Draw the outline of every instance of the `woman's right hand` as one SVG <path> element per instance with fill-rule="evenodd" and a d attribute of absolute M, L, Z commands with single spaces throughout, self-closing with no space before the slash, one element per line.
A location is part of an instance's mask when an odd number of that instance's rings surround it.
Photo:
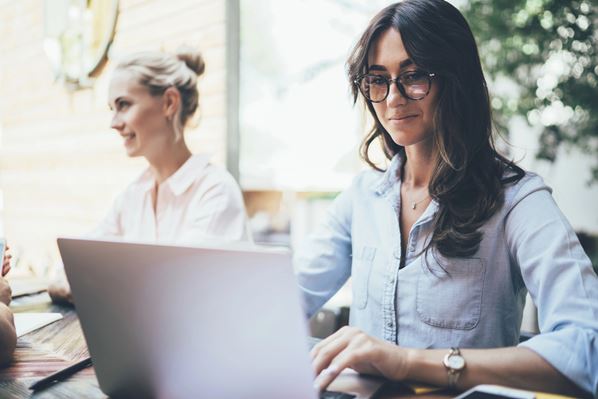
<path fill-rule="evenodd" d="M 408 354 L 409 350 L 398 346 L 392 343 L 368 335 L 357 328 L 346 326 L 323 340 L 314 346 L 310 353 L 315 374 L 318 375 L 313 385 L 319 390 L 323 390 L 346 368 L 350 368 L 362 374 L 381 375 L 392 380 L 401 380 L 406 377 L 408 369 Z"/>

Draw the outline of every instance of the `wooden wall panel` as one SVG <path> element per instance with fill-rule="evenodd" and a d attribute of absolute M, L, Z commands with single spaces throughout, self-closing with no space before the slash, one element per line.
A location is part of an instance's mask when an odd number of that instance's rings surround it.
<path fill-rule="evenodd" d="M 31 267 L 42 275 L 57 258 L 55 236 L 80 234 L 94 227 L 108 210 L 115 195 L 146 167 L 144 159 L 127 159 L 120 138 L 109 127 L 111 115 L 107 106 L 107 91 L 111 66 L 109 62 L 91 88 L 71 92 L 61 83 L 55 81 L 51 65 L 43 51 L 44 29 L 44 10 L 42 0 L 1 0 L 0 5 L 0 188 L 2 195 L 0 202 L 0 233 L 6 236 L 20 260 L 18 267 Z M 224 165 L 226 160 L 226 53 L 225 0 L 121 0 L 120 12 L 115 39 L 109 55 L 113 58 L 134 51 L 160 49 L 171 51 L 183 44 L 197 47 L 203 51 L 207 66 L 205 75 L 200 80 L 200 107 L 199 124 L 188 131 L 187 139 L 194 152 L 208 152 L 215 163 Z"/>

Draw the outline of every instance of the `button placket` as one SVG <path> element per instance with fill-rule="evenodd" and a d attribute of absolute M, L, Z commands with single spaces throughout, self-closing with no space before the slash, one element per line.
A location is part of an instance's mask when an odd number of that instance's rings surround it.
<path fill-rule="evenodd" d="M 409 237 L 409 245 L 408 250 L 411 256 L 414 251 L 415 253 L 417 238 L 419 230 L 419 226 L 415 226 L 412 231 Z"/>
<path fill-rule="evenodd" d="M 156 238 L 160 237 L 161 230 L 160 225 L 161 227 L 161 221 L 163 218 L 166 211 L 166 196 L 169 194 L 165 191 L 165 187 L 163 185 L 159 185 L 157 193 L 155 217 L 155 226 Z"/>
<path fill-rule="evenodd" d="M 382 327 L 384 339 L 390 342 L 396 343 L 397 335 L 396 304 L 396 275 L 398 271 L 401 257 L 403 256 L 401 249 L 401 242 L 399 222 L 400 208 L 400 181 L 388 194 L 386 197 L 392 210 L 391 217 L 394 223 L 388 223 L 388 235 L 391 245 L 391 254 L 388 258 L 384 287 L 382 307 L 383 321 Z"/>

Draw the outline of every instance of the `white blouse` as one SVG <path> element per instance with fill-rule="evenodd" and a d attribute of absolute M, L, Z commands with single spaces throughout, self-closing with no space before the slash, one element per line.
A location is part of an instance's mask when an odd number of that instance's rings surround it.
<path fill-rule="evenodd" d="M 196 245 L 208 241 L 249 241 L 250 237 L 242 194 L 234 178 L 223 168 L 210 164 L 207 157 L 203 155 L 193 155 L 171 176 L 158 186 L 156 209 L 154 213 L 152 201 L 152 191 L 155 185 L 155 180 L 149 168 L 134 181 L 115 199 L 112 209 L 90 236 L 100 238 L 120 238 L 125 240 L 177 244 Z"/>

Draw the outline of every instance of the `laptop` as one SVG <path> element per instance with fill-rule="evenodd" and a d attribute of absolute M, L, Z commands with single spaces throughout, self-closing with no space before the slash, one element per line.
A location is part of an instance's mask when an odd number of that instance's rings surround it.
<path fill-rule="evenodd" d="M 318 398 L 313 386 L 314 377 L 309 356 L 307 324 L 300 303 L 299 292 L 292 269 L 290 252 L 284 250 L 250 247 L 181 247 L 140 243 L 58 238 L 58 244 L 80 321 L 101 390 L 111 397 L 202 398 Z M 354 373 L 343 373 L 329 389 L 346 392 L 341 398 L 368 398 L 381 388 L 384 380 L 360 376 Z"/>

